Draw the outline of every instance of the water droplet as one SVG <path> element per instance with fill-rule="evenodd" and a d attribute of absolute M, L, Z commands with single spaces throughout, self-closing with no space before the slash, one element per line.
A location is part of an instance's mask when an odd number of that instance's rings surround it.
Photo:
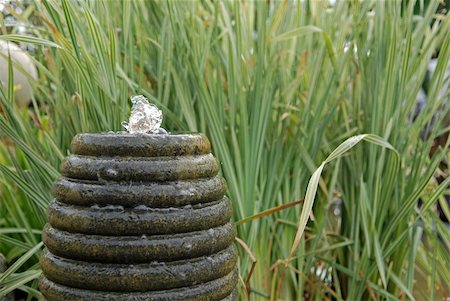
<path fill-rule="evenodd" d="M 190 197 L 194 196 L 196 191 L 194 190 L 196 189 L 184 189 L 179 192 L 184 196 L 188 196 Z"/>
<path fill-rule="evenodd" d="M 137 205 L 139 206 L 135 206 L 133 209 L 137 211 L 147 211 L 151 210 L 151 208 L 145 205 Z"/>
<path fill-rule="evenodd" d="M 114 211 L 119 212 L 123 212 L 125 210 L 123 206 L 119 205 L 112 205 L 100 206 L 97 204 L 95 204 L 90 207 L 90 208 L 94 210 Z"/>
<path fill-rule="evenodd" d="M 109 177 L 116 177 L 118 175 L 118 171 L 114 169 L 110 168 L 108 168 L 105 172 L 105 174 Z"/>
<path fill-rule="evenodd" d="M 158 130 L 154 131 L 154 134 L 165 135 L 169 134 L 168 133 L 164 128 L 159 128 Z"/>
<path fill-rule="evenodd" d="M 98 171 L 97 174 L 97 178 L 99 182 L 106 182 L 106 180 L 102 178 L 100 171 Z"/>
<path fill-rule="evenodd" d="M 124 207 L 119 205 L 107 205 L 105 206 L 100 208 L 100 209 L 108 211 L 124 211 Z"/>

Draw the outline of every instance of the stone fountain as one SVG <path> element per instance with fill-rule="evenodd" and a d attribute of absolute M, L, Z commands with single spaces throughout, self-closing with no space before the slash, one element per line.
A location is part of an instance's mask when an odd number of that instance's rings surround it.
<path fill-rule="evenodd" d="M 227 182 L 218 174 L 219 164 L 212 154 L 209 140 L 203 134 L 168 134 L 159 127 L 161 120 L 154 106 L 150 105 L 142 97 L 134 100 L 132 116 L 127 126 L 129 132 L 113 133 L 79 134 L 72 140 L 72 153 L 62 165 L 62 177 L 54 185 L 54 201 L 49 205 L 47 213 L 48 221 L 43 233 L 43 240 L 47 248 L 40 261 L 43 272 L 39 287 L 46 300 L 237 300 L 236 286 L 238 278 L 236 266 L 237 255 L 233 245 L 235 230 L 231 220 L 232 210 L 230 200 L 224 196 Z"/>

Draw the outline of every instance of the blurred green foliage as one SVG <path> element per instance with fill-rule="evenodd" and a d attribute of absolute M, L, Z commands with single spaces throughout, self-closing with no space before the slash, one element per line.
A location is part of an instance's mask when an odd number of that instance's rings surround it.
<path fill-rule="evenodd" d="M 450 234 L 433 210 L 439 201 L 445 208 L 444 194 L 448 192 L 449 178 L 439 185 L 435 176 L 449 171 L 439 168 L 449 161 L 448 141 L 430 157 L 435 138 L 449 131 L 442 121 L 449 112 L 448 91 L 442 91 L 449 79 L 445 77 L 450 55 L 450 16 L 438 11 L 439 1 L 338 1 L 333 5 L 326 1 L 235 2 L 231 1 L 42 1 L 29 3 L 17 17 L 26 25 L 27 36 L 4 35 L 0 38 L 32 45 L 34 61 L 39 71 L 39 79 L 32 82 L 35 96 L 29 109 L 16 108 L 12 94 L 0 93 L 0 226 L 0 250 L 14 265 L 0 277 L 0 296 L 16 288 L 38 298 L 37 281 L 39 275 L 40 231 L 45 223 L 45 207 L 51 199 L 51 184 L 58 176 L 58 168 L 75 133 L 122 130 L 121 122 L 128 118 L 130 94 L 143 94 L 162 109 L 165 115 L 164 126 L 171 131 L 201 131 L 209 136 L 229 187 L 228 194 L 233 201 L 235 221 L 244 220 L 238 227 L 238 235 L 249 247 L 257 260 L 248 295 L 244 286 L 252 263 L 247 253 L 240 249 L 241 299 L 262 300 L 373 300 L 435 299 L 449 294 L 446 284 L 450 283 Z M 437 68 L 430 78 L 426 104 L 414 119 L 416 97 L 427 74 L 428 61 L 436 56 Z M 314 174 L 304 206 L 296 206 L 259 218 L 260 213 L 304 198 L 310 177 L 318 168 L 323 172 Z M 367 132 L 378 136 L 357 136 L 339 145 L 348 138 Z M 362 137 L 372 143 L 351 144 Z M 319 165 L 331 154 L 330 166 Z M 394 148 L 399 160 L 394 153 L 373 143 Z M 305 228 L 299 227 L 311 217 Z M 312 192 L 318 185 L 317 198 Z M 297 233 L 298 244 L 292 248 Z M 428 135 L 421 137 L 425 127 Z"/>

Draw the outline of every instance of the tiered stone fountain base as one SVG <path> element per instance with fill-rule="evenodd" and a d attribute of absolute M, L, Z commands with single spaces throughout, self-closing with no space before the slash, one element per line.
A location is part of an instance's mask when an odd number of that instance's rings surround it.
<path fill-rule="evenodd" d="M 43 272 L 39 287 L 46 300 L 237 300 L 235 289 L 238 277 L 236 267 L 237 255 L 232 243 L 236 232 L 231 221 L 231 202 L 225 197 L 226 183 L 218 174 L 219 164 L 210 152 L 210 143 L 203 134 L 161 135 L 134 135 L 125 133 L 120 134 L 79 134 L 72 141 L 72 155 L 67 158 L 62 167 L 63 177 L 55 183 L 54 193 L 55 199 L 48 207 L 48 225 L 44 228 L 43 239 L 47 249 L 40 261 Z"/>

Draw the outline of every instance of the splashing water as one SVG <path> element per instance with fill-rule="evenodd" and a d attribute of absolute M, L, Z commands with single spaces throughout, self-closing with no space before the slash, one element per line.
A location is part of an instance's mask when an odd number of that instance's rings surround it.
<path fill-rule="evenodd" d="M 163 118 L 162 111 L 158 109 L 155 105 L 149 103 L 147 99 L 142 95 L 136 95 L 131 97 L 132 104 L 131 114 L 128 123 L 124 122 L 122 125 L 126 128 L 129 133 L 134 134 L 162 134 L 167 133 L 164 129 L 160 128 Z"/>

